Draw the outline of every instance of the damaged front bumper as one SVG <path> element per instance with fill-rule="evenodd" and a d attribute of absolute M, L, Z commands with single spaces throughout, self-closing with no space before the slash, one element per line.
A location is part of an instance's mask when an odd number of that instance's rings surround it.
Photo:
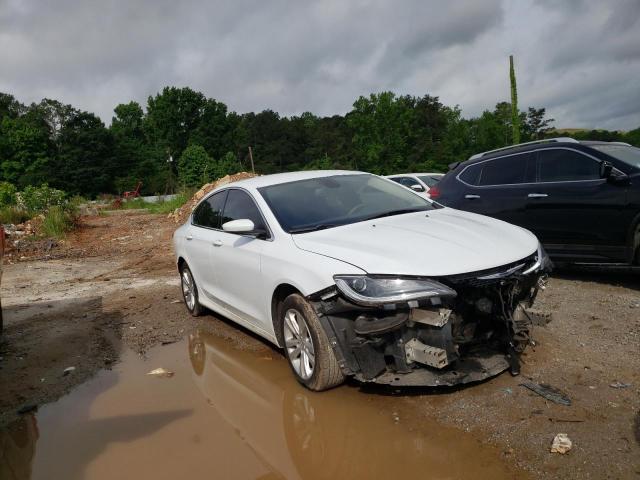
<path fill-rule="evenodd" d="M 467 274 L 425 279 L 408 279 L 417 282 L 433 282 L 434 287 L 426 297 L 401 300 L 397 298 L 376 304 L 360 297 L 344 286 L 339 284 L 309 296 L 324 328 L 343 372 L 361 381 L 402 386 L 436 386 L 461 384 L 483 380 L 509 369 L 515 374 L 519 373 L 520 355 L 530 342 L 530 331 L 533 320 L 527 309 L 531 307 L 540 288 L 544 288 L 547 275 L 551 268 L 551 263 L 541 247 L 536 253 L 519 261 L 496 268 Z M 370 283 L 389 281 L 389 276 L 365 276 Z M 355 286 L 365 290 L 364 284 Z"/>

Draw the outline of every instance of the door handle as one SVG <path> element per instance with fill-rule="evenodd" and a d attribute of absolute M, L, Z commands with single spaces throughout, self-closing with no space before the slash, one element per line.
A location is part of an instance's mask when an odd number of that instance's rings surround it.
<path fill-rule="evenodd" d="M 528 198 L 544 198 L 548 197 L 548 194 L 540 193 L 529 193 L 528 196 Z"/>
<path fill-rule="evenodd" d="M 188 235 L 184 238 L 186 238 L 186 240 L 190 241 L 194 238 L 193 237 L 192 235 Z"/>
<path fill-rule="evenodd" d="M 465 197 L 465 199 L 477 199 L 482 198 L 478 195 L 472 194 L 466 194 Z"/>
<path fill-rule="evenodd" d="M 217 240 L 213 242 L 212 245 L 216 247 L 219 247 L 223 245 L 223 242 L 221 240 Z"/>

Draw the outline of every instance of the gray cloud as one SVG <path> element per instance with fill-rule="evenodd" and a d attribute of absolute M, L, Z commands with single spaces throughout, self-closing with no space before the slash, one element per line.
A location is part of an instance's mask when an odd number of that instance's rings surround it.
<path fill-rule="evenodd" d="M 561 127 L 637 128 L 640 124 L 640 1 L 594 2 L 587 1 L 553 2 L 549 0 L 437 1 L 406 0 L 398 2 L 333 0 L 317 2 L 240 0 L 233 2 L 147 0 L 132 2 L 109 0 L 46 1 L 0 0 L 0 89 L 28 102 L 49 96 L 99 114 L 108 124 L 115 104 L 133 99 L 143 103 L 165 85 L 190 86 L 240 112 L 271 108 L 283 114 L 297 114 L 307 110 L 324 115 L 347 112 L 357 96 L 391 88 L 398 93 L 439 95 L 444 103 L 462 106 L 464 115 L 475 115 L 509 97 L 508 54 L 515 54 L 521 106 L 545 106 Z"/>

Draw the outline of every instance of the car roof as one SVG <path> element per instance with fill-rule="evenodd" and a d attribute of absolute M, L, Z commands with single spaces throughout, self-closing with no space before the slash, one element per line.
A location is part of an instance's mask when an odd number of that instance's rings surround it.
<path fill-rule="evenodd" d="M 469 159 L 462 161 L 453 163 L 449 165 L 451 171 L 460 166 L 464 167 L 478 162 L 511 154 L 528 152 L 533 150 L 550 149 L 561 147 L 567 147 L 584 151 L 588 151 L 588 147 L 595 145 L 619 145 L 629 146 L 631 145 L 621 142 L 591 141 L 585 140 L 576 140 L 572 138 L 560 137 L 559 138 L 545 139 L 540 141 L 528 142 L 510 146 L 473 155 Z"/>
<path fill-rule="evenodd" d="M 283 173 L 264 175 L 241 180 L 223 186 L 219 188 L 230 186 L 242 186 L 248 188 L 257 188 L 303 180 L 340 175 L 360 175 L 367 174 L 366 172 L 339 170 L 314 170 L 312 171 L 299 171 Z"/>
<path fill-rule="evenodd" d="M 425 173 L 408 173 L 398 174 L 388 175 L 384 177 L 386 178 L 392 178 L 406 176 L 441 176 L 445 175 L 443 173 L 433 172 L 429 172 Z"/>

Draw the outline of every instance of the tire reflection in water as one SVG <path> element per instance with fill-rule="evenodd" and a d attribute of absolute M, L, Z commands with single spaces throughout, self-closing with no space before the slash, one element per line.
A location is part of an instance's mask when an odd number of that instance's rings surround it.
<path fill-rule="evenodd" d="M 365 394 L 352 387 L 343 387 L 321 393 L 310 392 L 296 382 L 285 360 L 276 354 L 271 357 L 238 348 L 226 340 L 199 330 L 189 336 L 189 352 L 195 380 L 208 402 L 233 429 L 270 473 L 270 477 L 291 479 L 380 478 L 386 475 L 395 477 L 404 474 L 418 475 L 422 478 L 506 478 L 511 477 L 498 459 L 484 453 L 478 442 L 457 432 L 453 433 L 421 421 L 419 426 L 394 423 L 388 404 L 402 400 Z"/>

